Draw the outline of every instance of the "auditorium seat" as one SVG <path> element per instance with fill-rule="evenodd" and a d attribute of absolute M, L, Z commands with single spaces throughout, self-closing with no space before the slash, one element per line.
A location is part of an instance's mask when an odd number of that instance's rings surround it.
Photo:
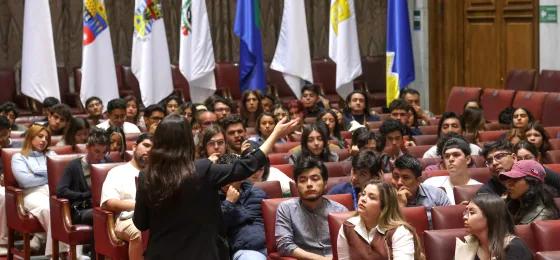
<path fill-rule="evenodd" d="M 550 139 L 551 138 L 560 138 L 560 123 L 559 126 L 551 126 L 545 127 L 545 130 L 548 134 Z M 559 109 L 558 111 L 560 111 Z"/>
<path fill-rule="evenodd" d="M 560 71 L 556 70 L 542 70 L 538 78 L 538 83 L 535 90 L 537 91 L 546 92 L 560 92 Z"/>
<path fill-rule="evenodd" d="M 557 173 L 558 174 L 560 174 L 560 164 L 544 164 L 543 166 L 546 168 L 548 168 L 553 171 Z"/>
<path fill-rule="evenodd" d="M 456 238 L 462 238 L 467 235 L 466 229 L 462 228 L 457 229 L 430 230 L 425 232 L 424 239 L 424 246 L 426 259 L 433 260 L 449 260 L 454 258 L 455 246 L 456 242 Z"/>
<path fill-rule="evenodd" d="M 544 101 L 542 114 L 542 118 L 541 122 L 545 127 L 550 126 L 560 126 L 560 116 L 558 116 L 558 111 L 560 111 L 560 93 L 548 93 Z M 550 137 L 557 137 L 557 135 L 553 135 L 555 136 Z"/>
<path fill-rule="evenodd" d="M 433 207 L 431 211 L 432 223 L 432 227 L 434 230 L 460 228 L 464 227 L 463 214 L 466 208 L 464 205 L 452 205 L 448 206 L 439 206 Z"/>
<path fill-rule="evenodd" d="M 423 126 L 419 126 L 419 128 L 423 135 L 437 135 L 438 125 L 427 125 Z"/>
<path fill-rule="evenodd" d="M 301 144 L 300 142 L 287 142 L 283 143 L 278 143 L 274 144 L 274 146 L 273 151 L 276 153 L 287 153 L 293 148 Z"/>
<path fill-rule="evenodd" d="M 560 259 L 560 251 L 544 251 L 542 252 L 538 252 L 537 251 L 535 260 L 556 260 Z"/>
<path fill-rule="evenodd" d="M 65 67 L 57 67 L 57 72 L 61 102 L 67 105 L 72 108 L 81 108 L 81 100 L 80 102 L 79 92 L 71 92 L 70 90 L 69 81 L 69 77 L 68 72 L 67 72 Z"/>
<path fill-rule="evenodd" d="M 370 130 L 379 129 L 379 128 L 383 123 L 383 119 L 379 120 L 381 121 L 368 121 L 367 124 Z"/>
<path fill-rule="evenodd" d="M 295 259 L 291 258 L 280 257 L 277 251 L 276 244 L 275 234 L 276 212 L 279 204 L 284 201 L 285 201 L 291 198 L 281 198 L 277 199 L 266 199 L 262 201 L 262 214 L 264 222 L 265 234 L 267 251 L 269 259 Z M 353 210 L 353 205 L 352 196 L 349 194 L 338 194 L 336 195 L 325 195 L 326 198 L 333 200 L 340 203 L 346 207 L 350 210 Z"/>
<path fill-rule="evenodd" d="M 416 158 L 422 158 L 425 152 L 430 149 L 433 145 L 419 145 L 415 146 L 407 147 L 406 150 L 408 154 Z"/>
<path fill-rule="evenodd" d="M 416 135 L 418 136 L 413 136 L 413 139 L 415 143 L 417 146 L 426 145 L 432 146 L 436 144 L 438 139 L 437 135 Z"/>
<path fill-rule="evenodd" d="M 141 103 L 141 95 L 139 85 L 139 83 L 136 77 L 133 73 L 130 66 L 122 66 L 122 75 L 123 83 L 122 88 L 119 88 L 119 94 L 122 98 L 123 97 L 130 95 L 135 96 Z M 107 103 L 103 105 L 107 106 Z"/>
<path fill-rule="evenodd" d="M 239 82 L 239 66 L 237 63 L 221 62 L 217 62 L 215 65 L 215 72 L 217 92 L 223 96 L 230 99 L 237 100 L 241 99 L 240 87 Z"/>
<path fill-rule="evenodd" d="M 454 186 L 453 189 L 453 193 L 455 201 L 458 204 L 464 201 L 470 201 L 475 196 L 478 191 L 482 186 L 482 184 L 477 184 L 479 185 L 466 185 Z"/>
<path fill-rule="evenodd" d="M 514 98 L 515 92 L 514 90 L 500 89 L 496 89 L 484 88 L 480 100 L 481 105 L 483 109 L 484 119 L 491 121 L 498 121 L 498 117 L 500 112 L 506 108 L 511 106 Z"/>
<path fill-rule="evenodd" d="M 551 146 L 552 151 L 553 150 L 560 150 L 560 139 L 556 138 L 552 139 L 549 139 L 549 142 Z"/>
<path fill-rule="evenodd" d="M 267 66 L 266 71 L 267 82 L 273 87 L 272 91 L 277 98 L 282 101 L 288 101 L 293 99 L 297 99 L 297 95 L 299 95 L 302 93 L 294 93 L 290 87 L 284 79 L 282 72 L 276 71 Z"/>
<path fill-rule="evenodd" d="M 356 215 L 356 211 L 347 211 L 349 212 L 332 213 L 328 215 L 329 234 L 330 236 L 331 246 L 332 250 L 333 260 L 337 260 L 338 259 L 337 244 L 337 240 L 339 233 L 341 227 L 346 220 Z"/>
<path fill-rule="evenodd" d="M 522 239 L 523 241 L 529 248 L 533 253 L 533 255 L 536 251 L 536 246 L 534 237 L 532 229 L 530 224 L 525 224 L 527 225 L 516 225 L 515 228 L 515 235 Z"/>
<path fill-rule="evenodd" d="M 323 91 L 326 98 L 332 103 L 339 103 L 340 97 L 336 91 L 336 64 L 330 60 L 325 58 L 326 59 L 320 59 L 312 60 L 312 70 L 314 83 L 320 85 Z"/>
<path fill-rule="evenodd" d="M 262 190 L 266 193 L 268 199 L 269 198 L 282 198 L 282 190 L 279 181 L 265 181 L 261 182 L 258 182 L 254 183 L 254 187 L 258 188 Z"/>
<path fill-rule="evenodd" d="M 533 91 L 535 84 L 535 80 L 537 76 L 537 70 L 533 69 L 513 69 L 509 71 L 505 81 L 505 84 L 504 88 L 508 90 L 525 91 Z"/>
<path fill-rule="evenodd" d="M 485 183 L 491 179 L 492 175 L 489 168 L 485 167 L 480 167 L 482 168 L 469 168 L 468 170 L 471 177 L 471 178 L 476 180 L 482 183 Z"/>
<path fill-rule="evenodd" d="M 288 153 L 270 153 L 272 154 L 268 154 L 268 158 L 271 165 L 288 164 L 289 162 L 289 158 L 290 154 Z"/>
<path fill-rule="evenodd" d="M 493 131 L 483 131 L 479 132 L 479 141 L 482 143 L 487 142 L 491 142 L 496 141 L 501 137 L 505 135 L 506 131 L 507 130 L 497 130 Z"/>
<path fill-rule="evenodd" d="M 349 183 L 350 181 L 350 176 L 342 176 L 340 177 L 329 177 L 328 182 L 327 180 L 326 192 L 328 192 L 335 186 L 341 183 Z"/>
<path fill-rule="evenodd" d="M 422 174 L 422 180 L 426 181 L 425 180 L 431 177 L 440 176 L 448 176 L 449 174 L 447 170 L 434 170 L 432 171 L 423 171 Z"/>
<path fill-rule="evenodd" d="M 277 168 L 279 170 L 287 176 L 291 178 L 292 179 L 294 179 L 293 174 L 293 165 L 291 164 L 281 164 L 277 165 L 272 165 L 271 167 Z"/>
<path fill-rule="evenodd" d="M 517 91 L 512 105 L 515 108 L 523 107 L 529 110 L 535 119 L 540 121 L 542 119 L 543 109 L 543 105 L 546 97 L 548 93 L 543 92 L 523 91 Z"/>
<path fill-rule="evenodd" d="M 23 204 L 24 198 L 23 189 L 20 188 L 13 174 L 11 167 L 4 167 L 5 202 L 5 207 L 7 220 L 8 234 L 8 243 L 7 247 L 8 255 L 8 259 L 13 259 L 15 254 L 18 258 L 30 259 L 31 253 L 31 249 L 29 245 L 30 240 L 33 233 L 40 233 L 45 232 L 38 219 L 29 213 L 28 213 Z M 22 150 L 19 148 L 3 148 L 1 151 L 1 158 L 5 166 L 11 165 L 12 156 Z M 15 243 L 15 232 L 21 233 L 24 245 L 22 249 L 16 248 Z"/>
<path fill-rule="evenodd" d="M 77 255 L 76 249 L 76 245 L 88 244 L 92 242 L 93 230 L 93 226 L 72 223 L 70 200 L 57 197 L 57 186 L 64 173 L 65 169 L 71 161 L 84 155 L 82 154 L 69 154 L 63 155 L 48 156 L 47 159 L 48 184 L 50 197 L 51 230 L 53 243 L 53 258 L 58 259 L 59 255 L 58 246 L 60 241 L 70 246 L 69 254 L 70 259 L 76 259 Z"/>
<path fill-rule="evenodd" d="M 485 162 L 485 158 L 481 155 L 471 155 L 471 160 L 475 162 L 474 163 L 477 168 L 481 168 L 486 167 Z"/>
<path fill-rule="evenodd" d="M 463 109 L 464 105 L 467 101 L 473 101 L 471 100 L 479 101 L 480 96 L 481 92 L 481 87 L 464 87 L 454 86 L 451 90 L 447 100 L 446 107 L 445 111 L 453 112 L 459 115 L 463 113 Z"/>
<path fill-rule="evenodd" d="M 190 87 L 187 80 L 181 72 L 178 66 L 179 65 L 171 65 L 171 70 L 173 86 L 174 93 L 178 96 L 182 98 L 186 101 L 190 101 L 191 100 L 190 93 Z"/>
<path fill-rule="evenodd" d="M 442 162 L 442 159 L 438 157 L 439 158 L 417 158 L 419 159 L 423 170 L 428 166 L 432 165 L 436 165 Z"/>
<path fill-rule="evenodd" d="M 560 150 L 550 150 L 546 152 L 545 157 L 545 161 L 549 162 L 550 163 L 556 164 L 560 164 Z"/>
<path fill-rule="evenodd" d="M 426 209 L 424 206 L 418 206 L 416 207 L 401 207 L 400 209 L 402 214 L 404 218 L 415 230 L 421 241 L 423 238 L 423 236 L 426 230 L 429 230 L 429 226 Z"/>
<path fill-rule="evenodd" d="M 361 77 L 364 82 L 366 86 L 369 103 L 369 107 L 376 106 L 386 106 L 386 62 L 384 54 L 383 56 L 368 56 L 362 57 L 362 73 Z"/>
<path fill-rule="evenodd" d="M 328 176 L 331 177 L 338 177 L 349 176 L 351 173 L 352 166 L 351 161 L 340 161 L 338 162 L 328 162 L 324 163 L 328 171 Z"/>
<path fill-rule="evenodd" d="M 350 157 L 350 153 L 348 149 L 346 147 L 342 149 L 330 150 L 338 155 L 340 163 L 341 162 L 342 162 L 349 158 Z"/>
<path fill-rule="evenodd" d="M 557 242 L 560 241 L 560 220 L 547 220 L 543 221 L 536 221 L 531 224 L 532 231 L 535 239 L 536 251 L 555 251 L 560 250 L 560 244 Z"/>
<path fill-rule="evenodd" d="M 94 208 L 93 215 L 94 236 L 96 256 L 97 259 L 104 259 L 104 257 L 108 257 L 112 259 L 128 259 L 128 243 L 117 238 L 114 228 L 115 226 L 115 213 L 101 208 L 100 205 L 102 186 L 105 179 L 109 171 L 116 166 L 122 165 L 124 163 L 107 163 L 105 164 L 97 164 L 91 165 L 91 185 L 92 203 Z"/>

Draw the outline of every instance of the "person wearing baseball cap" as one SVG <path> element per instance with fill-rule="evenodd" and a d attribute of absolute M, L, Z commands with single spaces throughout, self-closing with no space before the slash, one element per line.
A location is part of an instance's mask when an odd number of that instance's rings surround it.
<path fill-rule="evenodd" d="M 544 180 L 546 173 L 544 167 L 538 162 L 531 160 L 522 160 L 514 163 L 510 171 L 500 173 L 499 178 L 504 182 L 507 189 L 507 201 L 508 208 L 513 217 L 515 224 L 528 224 L 538 220 L 544 220 L 557 219 L 560 213 L 553 200 L 553 192 L 551 188 L 544 184 Z"/>

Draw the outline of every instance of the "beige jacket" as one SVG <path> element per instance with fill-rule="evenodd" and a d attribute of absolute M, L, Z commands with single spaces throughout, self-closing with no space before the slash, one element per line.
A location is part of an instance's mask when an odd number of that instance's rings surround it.
<path fill-rule="evenodd" d="M 479 243 L 476 237 L 472 235 L 464 236 L 464 241 L 459 238 L 456 238 L 455 254 L 454 259 L 457 260 L 473 260 L 476 256 L 479 249 Z M 504 242 L 504 247 L 508 245 L 515 236 L 507 235 Z M 495 256 L 490 259 L 495 260 Z"/>

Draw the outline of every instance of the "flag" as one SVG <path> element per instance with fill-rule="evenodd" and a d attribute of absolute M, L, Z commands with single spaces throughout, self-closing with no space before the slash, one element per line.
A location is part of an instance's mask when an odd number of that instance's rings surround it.
<path fill-rule="evenodd" d="M 47 97 L 53 97 L 60 99 L 59 85 L 58 81 L 56 60 L 50 11 L 48 0 L 39 0 L 35 1 L 25 1 L 24 14 L 22 61 L 21 89 L 22 93 L 36 100 L 41 102 Z"/>
<path fill-rule="evenodd" d="M 240 86 L 241 92 L 248 90 L 259 90 L 264 94 L 266 87 L 263 54 L 260 27 L 261 27 L 260 12 L 260 0 L 238 0 L 237 3 L 236 15 L 234 23 L 234 32 L 240 39 L 240 62 L 239 66 L 240 80 Z"/>
<path fill-rule="evenodd" d="M 387 105 L 399 96 L 399 91 L 403 89 L 415 79 L 412 45 L 407 4 L 407 0 L 388 0 L 387 23 L 387 66 Z"/>
<path fill-rule="evenodd" d="M 189 83 L 191 100 L 196 103 L 201 103 L 215 92 L 216 86 L 214 72 L 215 65 L 211 34 L 205 0 L 183 0 L 182 4 L 181 15 L 180 41 L 179 64 L 180 70 Z"/>
<path fill-rule="evenodd" d="M 138 80 L 143 104 L 147 106 L 158 103 L 172 93 L 173 87 L 169 54 L 160 0 L 135 0 L 134 21 L 134 31 L 131 64 L 131 69 Z"/>
<path fill-rule="evenodd" d="M 362 74 L 362 70 L 358 40 L 354 2 L 353 0 L 331 0 L 330 14 L 329 39 L 329 56 L 336 64 L 336 89 L 339 95 L 344 98 L 353 91 L 353 80 Z"/>
<path fill-rule="evenodd" d="M 83 38 L 82 61 L 82 72 L 80 96 L 81 101 L 84 106 L 87 99 L 93 96 L 97 96 L 106 104 L 111 100 L 119 97 L 117 80 L 111 40 L 104 0 L 84 0 L 83 21 Z"/>
<path fill-rule="evenodd" d="M 281 27 L 278 41 L 274 57 L 270 67 L 275 70 L 283 73 L 283 77 L 295 95 L 300 99 L 301 93 L 301 87 L 306 83 L 304 81 L 313 82 L 310 54 L 306 21 L 304 0 L 285 0 Z"/>

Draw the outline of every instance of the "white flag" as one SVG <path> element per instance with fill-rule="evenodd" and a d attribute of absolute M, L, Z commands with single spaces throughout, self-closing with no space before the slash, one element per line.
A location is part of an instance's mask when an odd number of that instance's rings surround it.
<path fill-rule="evenodd" d="M 353 0 L 331 0 L 329 31 L 329 56 L 336 64 L 336 88 L 339 95 L 344 98 L 353 91 L 353 80 L 362 74 L 360 54 L 358 40 L 354 2 Z"/>
<path fill-rule="evenodd" d="M 207 98 L 215 93 L 216 87 L 214 72 L 215 65 L 211 34 L 208 18 L 205 0 L 183 0 L 182 4 L 181 13 L 180 43 L 179 62 L 179 67 L 181 72 L 189 82 L 190 94 L 192 102 L 201 103 Z"/>
<path fill-rule="evenodd" d="M 285 0 L 281 27 L 279 37 L 274 57 L 270 67 L 274 70 L 282 72 L 285 80 L 295 95 L 300 99 L 301 93 L 301 88 L 305 83 L 304 81 L 313 82 L 312 70 L 311 63 L 305 12 L 304 0 Z"/>
<path fill-rule="evenodd" d="M 133 44 L 131 62 L 131 69 L 138 80 L 143 104 L 147 106 L 158 103 L 172 93 L 173 89 L 170 60 L 160 0 L 135 0 L 134 21 L 134 29 Z"/>
<path fill-rule="evenodd" d="M 93 96 L 97 96 L 106 104 L 111 100 L 119 97 L 116 73 L 109 27 L 104 2 L 104 0 L 84 0 L 83 23 L 83 38 L 82 61 L 82 72 L 80 98 L 84 106 L 87 99 Z"/>
<path fill-rule="evenodd" d="M 22 93 L 36 100 L 41 102 L 47 97 L 53 97 L 60 99 L 59 85 L 58 81 L 56 60 L 50 11 L 48 0 L 37 0 L 35 1 L 25 1 L 23 35 L 21 89 Z"/>

